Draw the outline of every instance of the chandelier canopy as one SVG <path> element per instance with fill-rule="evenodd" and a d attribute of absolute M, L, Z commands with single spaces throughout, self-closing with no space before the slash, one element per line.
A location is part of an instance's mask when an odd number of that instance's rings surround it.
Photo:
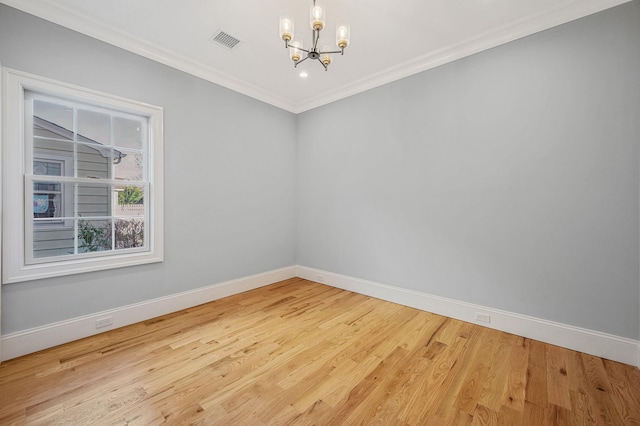
<path fill-rule="evenodd" d="M 322 65 L 326 71 L 332 59 L 331 54 L 343 54 L 350 41 L 350 26 L 339 21 L 336 27 L 336 45 L 341 50 L 333 50 L 329 45 L 324 45 L 319 49 L 320 32 L 325 28 L 325 18 L 324 9 L 318 4 L 317 0 L 313 0 L 313 4 L 310 13 L 310 26 L 312 30 L 312 44 L 308 49 L 304 49 L 302 40 L 294 38 L 294 21 L 290 14 L 286 11 L 282 12 L 280 18 L 280 35 L 285 43 L 285 48 L 290 49 L 290 57 L 294 63 L 294 68 L 307 59 L 318 60 Z"/>

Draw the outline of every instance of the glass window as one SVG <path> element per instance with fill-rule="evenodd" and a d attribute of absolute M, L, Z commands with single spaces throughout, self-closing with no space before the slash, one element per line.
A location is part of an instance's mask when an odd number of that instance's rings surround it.
<path fill-rule="evenodd" d="M 8 136 L 19 143 L 11 144 L 3 143 L 4 154 L 12 166 L 5 169 L 3 177 L 12 189 L 4 193 L 6 205 L 25 205 L 21 212 L 10 211 L 7 215 L 8 230 L 3 233 L 5 243 L 20 250 L 5 251 L 4 283 L 159 261 L 162 260 L 162 151 L 162 109 L 9 70 L 4 70 L 8 89 L 6 100 Z"/>

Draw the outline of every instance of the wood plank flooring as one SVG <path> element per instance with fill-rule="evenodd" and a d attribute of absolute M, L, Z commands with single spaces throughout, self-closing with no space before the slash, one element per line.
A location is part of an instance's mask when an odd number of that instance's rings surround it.
<path fill-rule="evenodd" d="M 0 364 L 0 425 L 156 425 L 160 424 L 245 425 L 557 425 L 593 424 L 626 425 L 640 424 L 640 372 L 637 368 L 300 279 L 290 280 L 112 331 Z"/>

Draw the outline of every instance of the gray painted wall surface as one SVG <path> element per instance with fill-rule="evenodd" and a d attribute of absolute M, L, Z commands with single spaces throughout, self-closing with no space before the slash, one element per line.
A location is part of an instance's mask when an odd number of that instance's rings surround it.
<path fill-rule="evenodd" d="M 197 78 L 0 5 L 0 61 L 2 65 L 165 107 L 165 227 L 166 259 L 164 263 L 2 286 L 2 330 L 4 334 L 294 264 L 299 264 L 637 339 L 639 335 L 639 195 L 640 9 L 634 2 L 491 50 L 296 116 Z M 336 124 L 317 135 L 295 131 L 317 122 Z"/>
<path fill-rule="evenodd" d="M 298 115 L 298 264 L 636 339 L 639 335 L 639 178 L 638 145 L 640 138 L 640 6 L 633 2 L 505 45 Z M 300 130 L 319 123 L 327 124 L 316 135 Z"/>
<path fill-rule="evenodd" d="M 263 272 L 295 264 L 294 184 L 295 180 L 295 116 L 289 113 L 197 78 L 4 6 L 0 4 L 0 62 L 4 66 L 164 107 L 165 156 L 165 262 L 161 263 L 2 286 L 2 334 L 8 333 Z"/>

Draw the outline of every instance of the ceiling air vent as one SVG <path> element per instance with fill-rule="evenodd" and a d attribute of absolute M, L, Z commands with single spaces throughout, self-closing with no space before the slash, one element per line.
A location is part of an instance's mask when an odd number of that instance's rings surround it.
<path fill-rule="evenodd" d="M 212 41 L 230 50 L 237 46 L 241 42 L 238 39 L 223 31 L 218 31 L 211 39 Z"/>

